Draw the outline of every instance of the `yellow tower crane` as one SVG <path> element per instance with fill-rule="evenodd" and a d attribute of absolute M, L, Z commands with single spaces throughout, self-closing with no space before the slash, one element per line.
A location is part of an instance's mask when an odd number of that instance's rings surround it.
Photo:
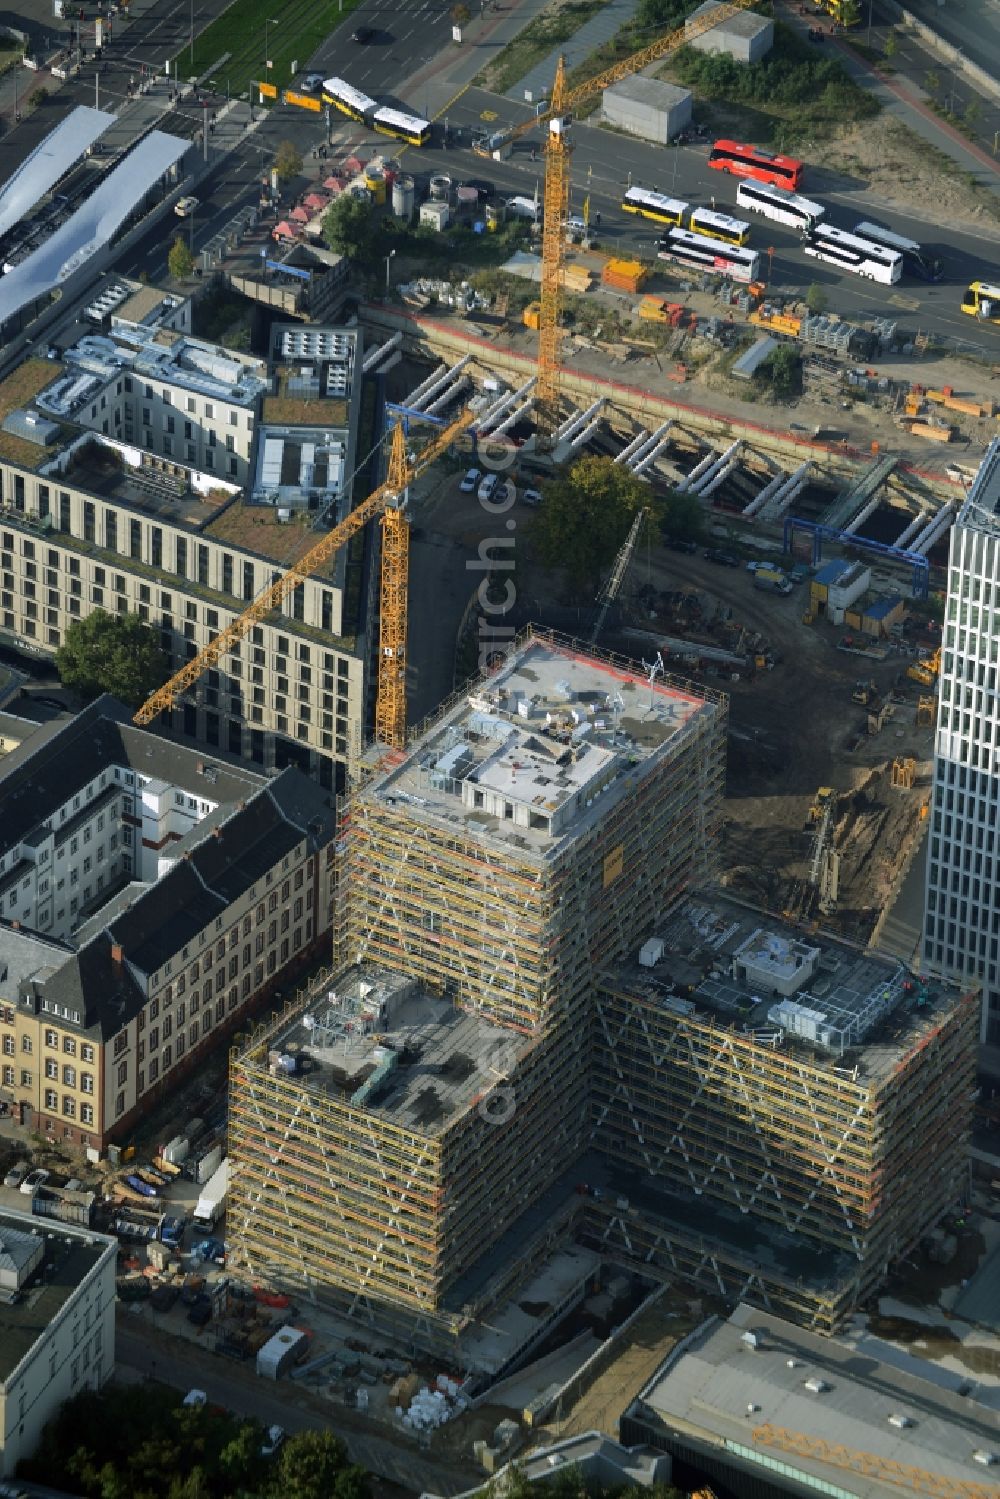
<path fill-rule="evenodd" d="M 606 88 L 672 53 L 691 39 L 753 5 L 753 0 L 733 0 L 695 18 L 574 89 L 567 89 L 563 58 L 558 63 L 548 109 L 540 118 L 547 129 L 543 209 L 541 284 L 537 380 L 535 404 L 541 430 L 551 435 L 559 420 L 560 368 L 560 302 L 572 149 L 569 134 L 574 109 Z M 534 118 L 514 128 L 509 140 L 529 132 L 538 123 Z"/>
<path fill-rule="evenodd" d="M 858 1451 L 841 1444 L 783 1428 L 766 1424 L 753 1429 L 752 1438 L 757 1443 L 830 1465 L 940 1499 L 1000 1499 L 1000 1486 L 965 1479 L 948 1477 L 877 1455 Z"/>
<path fill-rule="evenodd" d="M 161 712 L 172 708 L 180 697 L 207 670 L 215 666 L 254 627 L 285 603 L 306 578 L 332 558 L 372 517 L 382 516 L 381 601 L 375 731 L 376 742 L 395 748 L 404 746 L 406 721 L 407 570 L 410 528 L 402 509 L 406 488 L 472 423 L 473 415 L 467 410 L 429 442 L 412 460 L 408 459 L 402 422 L 398 422 L 393 432 L 386 479 L 233 620 L 147 700 L 134 715 L 133 723 L 146 726 Z"/>

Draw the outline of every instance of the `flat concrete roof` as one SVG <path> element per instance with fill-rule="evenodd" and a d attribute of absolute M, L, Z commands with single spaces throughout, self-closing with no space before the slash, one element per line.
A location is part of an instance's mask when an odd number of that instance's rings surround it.
<path fill-rule="evenodd" d="M 270 1048 L 272 1067 L 282 1055 L 298 1063 L 293 1080 L 304 1088 L 342 1098 L 420 1134 L 439 1135 L 512 1066 L 530 1044 L 511 1032 L 456 1008 L 449 1000 L 424 990 L 415 980 L 369 964 L 351 970 L 330 990 L 321 994 L 274 1039 Z"/>
<path fill-rule="evenodd" d="M 21 221 L 40 200 L 61 180 L 74 164 L 107 129 L 116 122 L 116 116 L 87 106 L 77 106 L 40 142 L 0 189 L 0 236 L 4 235 Z"/>
<path fill-rule="evenodd" d="M 862 1499 L 900 1499 L 898 1484 L 812 1456 L 805 1456 L 753 1437 L 754 1431 L 769 1426 L 926 1471 L 944 1478 L 989 1484 L 992 1470 L 974 1457 L 975 1452 L 997 1453 L 1000 1447 L 995 1412 L 976 1402 L 973 1392 L 962 1396 L 876 1357 L 877 1340 L 865 1339 L 865 1357 L 845 1341 L 813 1334 L 756 1309 L 741 1304 L 727 1321 L 712 1320 L 683 1350 L 672 1355 L 655 1381 L 643 1393 L 637 1415 L 641 1421 L 644 1404 L 672 1430 L 702 1437 L 763 1474 L 777 1461 L 792 1479 L 799 1472 L 811 1488 L 819 1481 L 831 1486 L 828 1492 L 848 1492 Z M 749 1346 L 748 1333 L 757 1339 L 757 1347 Z"/>
<path fill-rule="evenodd" d="M 774 1037 L 775 1048 L 809 1052 L 816 1066 L 859 1067 L 859 1080 L 888 1079 L 904 1055 L 960 1001 L 962 990 L 938 979 L 916 978 L 901 963 L 859 950 L 822 933 L 810 933 L 712 892 L 698 892 L 669 914 L 651 937 L 662 949 L 650 967 L 636 961 L 617 971 L 612 986 L 627 992 L 638 992 L 680 1014 L 701 1013 L 726 1026 L 738 1023 L 761 1036 Z"/>
<path fill-rule="evenodd" d="M 655 763 L 673 754 L 689 726 L 719 712 L 717 702 L 659 676 L 652 684 L 641 672 L 610 664 L 572 648 L 536 637 L 514 651 L 490 679 L 453 705 L 416 741 L 403 763 L 375 778 L 363 796 L 391 805 L 402 804 L 414 819 L 440 823 L 442 827 L 538 859 L 552 858 L 624 798 Z"/>
<path fill-rule="evenodd" d="M 109 173 L 103 176 L 91 196 L 48 240 L 0 280 L 0 326 L 32 301 L 45 297 L 73 275 L 107 245 L 119 227 L 154 184 L 191 148 L 189 141 L 153 130 Z"/>
<path fill-rule="evenodd" d="M 117 1241 L 87 1230 L 75 1229 L 57 1220 L 0 1209 L 0 1269 L 6 1278 L 19 1279 L 28 1270 L 19 1299 L 12 1303 L 0 1298 L 0 1383 L 6 1381 L 89 1273 L 107 1254 L 117 1255 Z M 41 1259 L 37 1253 L 38 1245 L 43 1249 Z"/>
<path fill-rule="evenodd" d="M 752 39 L 768 29 L 773 30 L 773 20 L 751 12 L 738 12 L 721 19 L 717 25 L 710 29 L 724 35 L 728 34 Z M 685 23 L 685 30 L 689 29 L 691 22 L 721 7 L 723 0 L 706 0 L 689 15 Z"/>

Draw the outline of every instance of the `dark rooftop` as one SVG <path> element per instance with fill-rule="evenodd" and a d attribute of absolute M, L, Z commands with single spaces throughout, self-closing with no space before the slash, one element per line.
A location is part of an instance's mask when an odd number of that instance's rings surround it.
<path fill-rule="evenodd" d="M 112 696 L 104 695 L 76 715 L 43 726 L 0 760 L 0 797 L 4 812 L 0 836 L 4 849 L 24 840 L 53 810 L 107 768 L 116 764 L 130 767 L 143 776 L 160 778 L 221 803 L 243 800 L 266 781 L 262 775 L 132 727 L 128 710 Z M 208 780 L 206 771 L 212 772 L 214 779 Z"/>
<path fill-rule="evenodd" d="M 30 1275 L 21 1298 L 12 1304 L 0 1300 L 0 1382 L 5 1381 L 40 1337 L 90 1271 L 108 1254 L 116 1255 L 116 1241 L 92 1233 L 72 1230 L 52 1219 L 39 1219 L 0 1209 L 0 1262 L 5 1256 L 16 1265 L 34 1250 L 33 1239 L 43 1246 L 44 1258 Z"/>

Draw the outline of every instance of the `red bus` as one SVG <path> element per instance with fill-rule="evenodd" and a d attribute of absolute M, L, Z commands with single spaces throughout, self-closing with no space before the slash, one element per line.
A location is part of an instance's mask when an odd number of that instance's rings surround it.
<path fill-rule="evenodd" d="M 755 147 L 728 140 L 719 140 L 714 144 L 709 157 L 709 166 L 738 176 L 751 178 L 766 183 L 794 191 L 801 185 L 804 169 L 803 163 L 795 159 L 769 153 Z"/>

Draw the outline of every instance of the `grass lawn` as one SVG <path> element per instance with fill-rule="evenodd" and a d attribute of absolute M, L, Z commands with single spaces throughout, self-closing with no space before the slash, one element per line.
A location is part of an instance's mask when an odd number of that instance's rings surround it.
<path fill-rule="evenodd" d="M 311 55 L 341 21 L 347 19 L 358 0 L 302 0 L 284 0 L 277 8 L 274 0 L 236 0 L 195 39 L 193 62 L 189 44 L 176 53 L 179 78 L 199 77 L 221 62 L 211 78 L 216 90 L 228 89 L 235 98 L 248 89 L 252 81 L 267 80 L 282 89 L 294 83 L 293 62 L 297 63 L 299 72 L 306 69 Z M 265 73 L 265 50 L 274 67 Z"/>
<path fill-rule="evenodd" d="M 604 0 L 569 0 L 569 3 L 554 5 L 538 16 L 477 76 L 476 84 L 502 94 L 511 88 L 556 47 L 570 38 L 588 21 L 603 8 Z"/>

